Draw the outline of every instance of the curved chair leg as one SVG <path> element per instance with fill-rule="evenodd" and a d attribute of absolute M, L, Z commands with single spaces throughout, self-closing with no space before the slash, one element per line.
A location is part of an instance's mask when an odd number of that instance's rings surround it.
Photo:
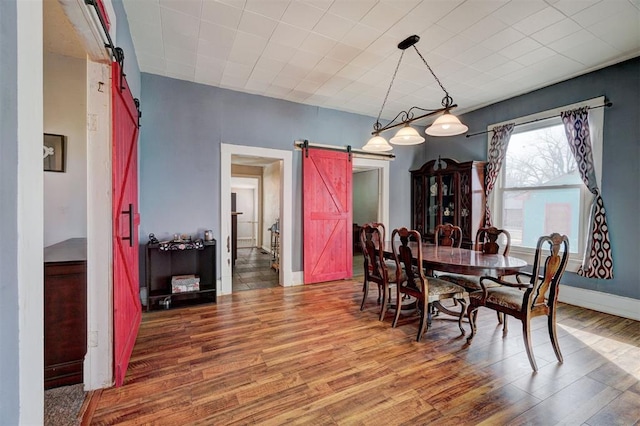
<path fill-rule="evenodd" d="M 507 322 L 508 316 L 506 313 L 502 313 L 503 322 L 503 337 L 507 335 L 508 329 Z"/>
<path fill-rule="evenodd" d="M 430 304 L 424 304 L 423 306 L 419 306 L 420 312 L 420 320 L 417 337 L 416 341 L 420 341 L 423 334 L 427 331 L 429 327 L 429 323 L 428 318 L 429 317 L 428 312 L 430 308 Z"/>
<path fill-rule="evenodd" d="M 395 328 L 399 318 L 402 307 L 402 301 L 401 292 L 399 291 L 399 287 L 397 287 L 397 290 L 396 295 L 397 293 L 396 302 L 396 310 L 394 319 L 392 323 L 392 328 Z"/>
<path fill-rule="evenodd" d="M 458 323 L 461 333 L 462 337 L 463 336 L 465 335 L 465 331 L 462 325 L 462 320 L 464 316 L 466 309 L 466 300 L 462 298 L 460 299 L 455 299 L 454 297 L 454 302 L 455 302 L 457 306 L 458 302 L 461 306 L 461 309 L 460 314 L 458 319 Z"/>
<path fill-rule="evenodd" d="M 382 301 L 379 319 L 381 321 L 383 321 L 387 308 L 387 301 L 388 297 L 387 294 L 389 291 L 387 287 L 383 286 L 382 289 Z"/>
<path fill-rule="evenodd" d="M 497 317 L 499 324 L 502 324 L 503 322 L 503 317 L 504 315 L 500 312 L 496 311 Z"/>
<path fill-rule="evenodd" d="M 365 302 L 368 296 L 368 283 L 365 277 L 363 285 L 363 298 L 361 304 L 360 311 L 364 310 L 364 308 Z"/>
<path fill-rule="evenodd" d="M 556 356 L 559 362 L 563 364 L 563 357 L 560 350 L 559 343 L 557 336 L 555 316 L 555 312 L 551 312 L 548 317 L 548 326 L 551 342 Z"/>
<path fill-rule="evenodd" d="M 522 330 L 525 347 L 528 357 L 531 366 L 534 371 L 538 371 L 537 365 L 534 357 L 533 352 L 531 341 L 530 328 L 530 318 L 524 318 L 522 321 L 523 330 Z"/>
<path fill-rule="evenodd" d="M 478 307 L 473 307 L 475 306 L 470 305 L 467 311 L 467 315 L 470 325 L 471 332 L 468 338 L 467 337 L 467 341 L 469 344 L 475 335 L 476 331 L 476 327 L 477 311 Z"/>

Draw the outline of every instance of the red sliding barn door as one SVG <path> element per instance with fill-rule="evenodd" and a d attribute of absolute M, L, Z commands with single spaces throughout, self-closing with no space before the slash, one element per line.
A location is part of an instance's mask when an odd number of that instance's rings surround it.
<path fill-rule="evenodd" d="M 138 112 L 125 78 L 121 76 L 120 65 L 116 62 L 112 62 L 112 115 L 113 137 L 112 153 L 113 195 L 112 203 L 113 209 L 113 294 L 114 364 L 115 386 L 123 385 L 130 356 L 134 346 L 141 320 L 141 306 L 139 296 L 138 239 L 139 213 L 138 215 L 137 161 Z"/>
<path fill-rule="evenodd" d="M 322 149 L 306 148 L 303 151 L 303 201 L 304 279 L 305 284 L 349 278 L 352 276 L 352 165 L 349 153 Z"/>

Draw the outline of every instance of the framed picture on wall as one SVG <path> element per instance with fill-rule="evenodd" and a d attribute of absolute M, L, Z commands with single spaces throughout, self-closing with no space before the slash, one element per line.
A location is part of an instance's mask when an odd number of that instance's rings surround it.
<path fill-rule="evenodd" d="M 65 161 L 66 157 L 65 146 L 66 139 L 64 135 L 50 134 L 44 133 L 43 152 L 43 157 L 44 171 L 61 172 L 65 172 Z"/>

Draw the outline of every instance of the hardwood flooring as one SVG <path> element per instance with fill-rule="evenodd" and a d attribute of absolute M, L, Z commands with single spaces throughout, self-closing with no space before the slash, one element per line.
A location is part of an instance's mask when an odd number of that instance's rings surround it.
<path fill-rule="evenodd" d="M 306 286 L 249 290 L 218 298 L 217 304 L 145 313 L 123 387 L 105 389 L 99 394 L 91 424 L 225 425 L 236 424 L 393 425 L 399 424 L 578 425 L 640 424 L 640 326 L 638 322 L 567 305 L 559 307 L 558 328 L 564 364 L 556 363 L 543 318 L 534 319 L 534 351 L 540 370 L 535 374 L 531 371 L 523 345 L 519 322 L 511 319 L 509 334 L 504 338 L 493 311 L 479 310 L 478 333 L 469 347 L 452 318 L 437 316 L 421 342 L 415 342 L 418 317 L 403 317 L 396 329 L 390 328 L 391 310 L 384 322 L 379 322 L 374 290 L 364 311 L 360 312 L 361 281 L 342 281 Z"/>

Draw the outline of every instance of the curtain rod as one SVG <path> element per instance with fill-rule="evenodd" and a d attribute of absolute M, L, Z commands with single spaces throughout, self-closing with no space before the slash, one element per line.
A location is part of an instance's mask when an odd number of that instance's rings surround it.
<path fill-rule="evenodd" d="M 391 160 L 395 158 L 394 154 L 386 152 L 374 152 L 366 151 L 359 149 L 352 149 L 351 145 L 347 145 L 346 147 L 335 146 L 310 143 L 308 140 L 296 141 L 295 140 L 294 145 L 297 149 L 305 150 L 308 148 L 316 148 L 337 151 L 346 152 L 350 154 L 357 154 L 358 156 L 377 157 L 383 157 Z"/>
<path fill-rule="evenodd" d="M 521 123 L 515 124 L 514 127 L 529 124 L 536 122 L 545 120 L 556 117 L 558 115 L 552 115 L 550 116 L 536 119 Z M 467 138 L 474 136 L 479 135 L 485 134 L 491 132 L 493 129 L 489 130 L 487 130 L 469 134 L 466 135 Z M 605 102 L 604 104 L 596 106 L 590 107 L 588 108 L 591 109 L 606 107 L 610 107 L 614 104 L 611 102 Z"/>

